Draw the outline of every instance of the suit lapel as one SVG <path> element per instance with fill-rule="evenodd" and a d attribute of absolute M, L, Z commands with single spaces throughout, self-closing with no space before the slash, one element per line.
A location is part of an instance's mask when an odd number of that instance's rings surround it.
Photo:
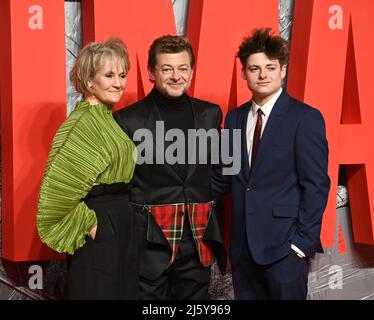
<path fill-rule="evenodd" d="M 146 128 L 152 132 L 153 138 L 154 147 L 156 147 L 156 121 L 162 121 L 160 113 L 158 108 L 153 99 L 148 95 L 146 98 L 146 102 L 147 107 L 145 117 L 145 123 L 144 128 Z"/>
<path fill-rule="evenodd" d="M 239 109 L 240 113 L 238 115 L 238 122 L 240 121 L 238 128 L 242 129 L 241 130 L 241 139 L 242 143 L 241 150 L 241 159 L 243 160 L 241 164 L 242 168 L 243 176 L 245 184 L 248 180 L 249 176 L 249 162 L 247 144 L 247 136 L 246 132 L 247 126 L 248 114 L 250 110 L 252 104 L 251 100 L 250 102 L 248 102 L 246 106 L 241 109 Z"/>
<path fill-rule="evenodd" d="M 197 106 L 195 101 L 188 96 L 187 96 L 190 103 L 191 108 L 193 116 L 193 126 L 195 130 L 196 130 L 203 127 L 203 123 L 201 123 L 202 119 L 201 120 L 200 114 L 202 109 Z M 188 168 L 186 177 L 186 181 L 192 176 L 197 167 L 198 158 L 199 154 L 197 153 L 194 155 L 195 157 L 194 161 L 191 160 L 193 155 L 189 153 L 187 149 L 186 152 L 188 152 Z M 190 150 L 195 150 L 196 152 L 196 141 L 188 141 L 188 146 Z"/>
<path fill-rule="evenodd" d="M 280 122 L 285 115 L 288 109 L 289 101 L 289 97 L 284 89 L 274 105 L 263 133 L 260 142 L 258 152 L 257 152 L 255 164 L 251 170 L 251 176 L 257 172 L 261 166 L 263 162 L 264 157 L 268 156 L 267 150 L 271 145 L 275 135 Z"/>

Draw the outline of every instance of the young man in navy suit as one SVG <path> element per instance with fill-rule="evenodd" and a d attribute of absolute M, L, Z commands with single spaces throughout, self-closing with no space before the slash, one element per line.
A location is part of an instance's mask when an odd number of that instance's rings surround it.
<path fill-rule="evenodd" d="M 230 246 L 235 299 L 307 299 L 308 261 L 318 252 L 323 252 L 320 239 L 322 216 L 326 206 L 330 184 L 330 180 L 327 173 L 328 161 L 328 145 L 326 140 L 324 119 L 318 110 L 289 96 L 282 87 L 282 81 L 286 75 L 286 65 L 289 54 L 287 41 L 280 37 L 272 34 L 270 28 L 254 30 L 251 36 L 243 40 L 237 54 L 242 64 L 242 78 L 247 81 L 248 88 L 252 93 L 253 99 L 227 114 L 224 128 L 230 130 L 241 129 L 241 171 L 235 175 L 224 175 L 221 169 L 217 170 L 212 183 L 213 196 L 217 197 L 231 191 L 233 200 L 233 211 Z M 230 150 L 240 143 L 231 137 Z"/>

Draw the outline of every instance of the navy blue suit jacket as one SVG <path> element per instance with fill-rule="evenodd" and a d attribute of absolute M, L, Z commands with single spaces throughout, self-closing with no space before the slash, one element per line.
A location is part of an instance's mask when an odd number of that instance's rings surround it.
<path fill-rule="evenodd" d="M 275 262 L 290 253 L 292 243 L 312 258 L 316 251 L 323 252 L 320 240 L 322 216 L 326 206 L 330 184 L 330 180 L 327 174 L 328 158 L 328 146 L 325 134 L 325 126 L 323 118 L 319 111 L 291 97 L 283 90 L 272 110 L 261 139 L 254 166 L 249 171 L 246 135 L 247 116 L 252 104 L 251 100 L 227 114 L 225 122 L 225 129 L 241 129 L 241 171 L 235 175 L 222 175 L 222 166 L 216 171 L 212 184 L 213 198 L 231 191 L 233 202 L 230 249 L 231 253 L 231 261 L 234 266 L 238 263 L 246 234 L 249 248 L 256 263 L 263 265 Z M 230 150 L 240 142 L 230 137 Z"/>

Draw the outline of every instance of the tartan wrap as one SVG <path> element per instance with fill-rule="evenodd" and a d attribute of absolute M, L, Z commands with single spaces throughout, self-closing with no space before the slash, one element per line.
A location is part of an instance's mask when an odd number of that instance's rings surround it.
<path fill-rule="evenodd" d="M 198 253 L 201 262 L 204 267 L 211 265 L 213 257 L 212 251 L 210 247 L 204 243 L 202 239 L 208 223 L 214 202 L 209 202 L 205 203 L 174 204 L 158 205 L 146 205 L 149 213 L 153 216 L 169 243 L 172 249 L 172 255 L 170 265 L 175 259 L 183 233 L 183 228 L 185 220 L 185 215 L 186 211 L 188 214 L 196 249 Z"/>

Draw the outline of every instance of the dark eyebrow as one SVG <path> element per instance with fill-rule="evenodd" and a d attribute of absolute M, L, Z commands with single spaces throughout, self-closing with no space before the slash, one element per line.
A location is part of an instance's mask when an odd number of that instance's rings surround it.
<path fill-rule="evenodd" d="M 275 63 L 269 63 L 271 64 L 266 64 L 266 67 L 273 66 L 277 66 L 277 64 Z M 255 65 L 249 65 L 248 68 L 252 68 L 257 67 L 257 68 L 261 66 L 257 65 L 253 64 Z"/>
<path fill-rule="evenodd" d="M 169 64 L 164 64 L 160 66 L 163 67 L 169 67 L 173 68 L 173 66 Z M 177 66 L 179 68 L 180 67 L 184 67 L 184 66 L 188 67 L 190 65 L 186 64 L 182 64 Z"/>

